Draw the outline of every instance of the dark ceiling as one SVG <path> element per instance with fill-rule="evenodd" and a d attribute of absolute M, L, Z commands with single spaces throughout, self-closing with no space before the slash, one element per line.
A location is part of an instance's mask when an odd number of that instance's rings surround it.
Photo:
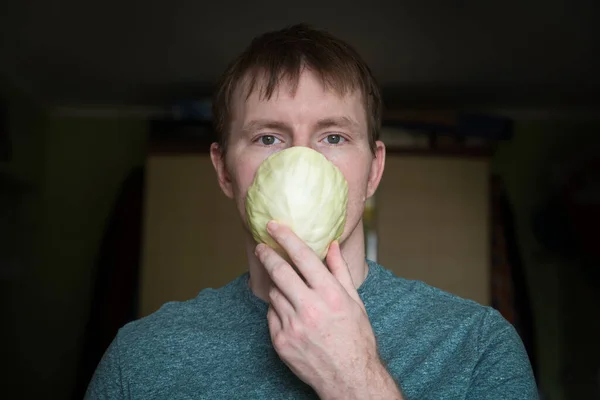
<path fill-rule="evenodd" d="M 5 1 L 0 6 L 0 74 L 3 79 L 50 105 L 113 104 L 157 105 L 174 98 L 205 94 L 228 62 L 257 34 L 299 22 L 306 22 L 331 31 L 355 45 L 371 65 L 388 99 L 409 104 L 566 105 L 588 105 L 600 102 L 600 31 L 598 27 L 600 1 L 553 0 L 543 1 L 406 1 L 282 2 L 278 1 L 226 2 L 135 0 L 130 1 L 22 0 Z"/>

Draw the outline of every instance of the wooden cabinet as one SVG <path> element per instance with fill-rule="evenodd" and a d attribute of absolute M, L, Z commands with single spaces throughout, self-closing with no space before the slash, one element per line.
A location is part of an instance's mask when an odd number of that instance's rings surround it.
<path fill-rule="evenodd" d="M 489 207 L 489 192 L 488 188 L 489 166 L 487 159 L 472 158 L 468 159 L 437 157 L 390 156 L 387 160 L 383 180 L 376 195 L 378 247 L 378 262 L 404 278 L 421 280 L 445 290 L 487 305 L 490 301 L 489 266 L 490 262 Z"/>

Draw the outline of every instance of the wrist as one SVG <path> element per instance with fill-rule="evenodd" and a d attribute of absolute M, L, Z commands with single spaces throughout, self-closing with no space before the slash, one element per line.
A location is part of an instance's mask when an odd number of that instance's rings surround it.
<path fill-rule="evenodd" d="M 327 386 L 321 390 L 317 390 L 320 399 L 325 400 L 355 400 L 372 399 L 403 400 L 400 389 L 379 358 L 377 358 L 370 363 L 366 368 L 356 371 L 337 374 L 341 378 L 335 382 L 328 382 Z"/>
<path fill-rule="evenodd" d="M 379 358 L 378 361 L 374 368 L 370 371 L 371 373 L 370 377 L 367 382 L 365 396 L 360 398 L 375 399 L 398 400 L 403 400 L 400 388 L 398 384 L 391 375 L 382 361 Z"/>

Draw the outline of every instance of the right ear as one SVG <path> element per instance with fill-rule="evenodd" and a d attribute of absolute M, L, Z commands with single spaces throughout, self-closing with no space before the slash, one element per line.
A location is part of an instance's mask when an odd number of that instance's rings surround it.
<path fill-rule="evenodd" d="M 217 174 L 219 184 L 222 190 L 227 197 L 233 198 L 233 187 L 230 176 L 227 170 L 225 163 L 225 157 L 223 152 L 218 143 L 212 143 L 210 148 L 210 152 L 211 160 Z"/>

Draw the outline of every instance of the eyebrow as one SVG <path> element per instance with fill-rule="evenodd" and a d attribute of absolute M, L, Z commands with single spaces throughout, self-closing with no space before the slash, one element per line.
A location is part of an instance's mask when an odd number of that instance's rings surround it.
<path fill-rule="evenodd" d="M 290 126 L 280 121 L 275 120 L 263 119 L 257 119 L 249 122 L 242 127 L 242 133 L 248 135 L 260 130 L 271 130 L 284 131 L 289 134 L 292 130 Z"/>
<path fill-rule="evenodd" d="M 348 129 L 354 133 L 359 133 L 360 129 L 359 128 L 359 124 L 352 119 L 345 116 L 335 117 L 323 119 L 317 122 L 317 129 L 323 129 L 337 127 L 341 128 Z"/>
<path fill-rule="evenodd" d="M 263 119 L 249 121 L 242 129 L 243 134 L 251 134 L 260 130 L 272 130 L 283 131 L 290 134 L 293 130 L 291 126 L 283 122 L 277 120 Z M 342 116 L 340 117 L 331 117 L 322 119 L 317 122 L 316 127 L 319 130 L 338 127 L 351 130 L 354 133 L 359 133 L 360 129 L 359 124 L 349 117 Z"/>

